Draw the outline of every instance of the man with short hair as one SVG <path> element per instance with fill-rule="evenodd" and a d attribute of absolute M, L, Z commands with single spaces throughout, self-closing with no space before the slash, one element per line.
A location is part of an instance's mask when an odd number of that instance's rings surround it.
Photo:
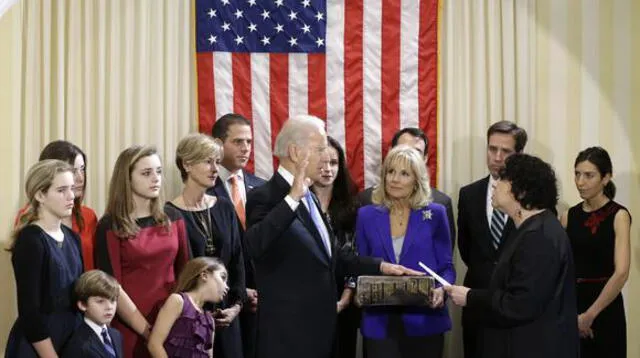
<path fill-rule="evenodd" d="M 276 138 L 274 153 L 279 159 L 280 166 L 269 181 L 249 194 L 247 205 L 247 229 L 245 236 L 250 257 L 254 260 L 256 271 L 256 280 L 260 297 L 258 309 L 258 339 L 257 352 L 258 358 L 331 358 L 337 315 L 336 266 L 344 267 L 346 272 L 351 275 L 376 274 L 397 275 L 422 273 L 373 258 L 356 256 L 334 248 L 335 242 L 331 228 L 323 215 L 317 199 L 308 188 L 320 177 L 321 169 L 329 164 L 328 144 L 323 121 L 315 117 L 304 115 L 287 120 Z"/>
<path fill-rule="evenodd" d="M 398 145 L 407 145 L 416 149 L 423 155 L 425 165 L 427 164 L 428 156 L 428 140 L 425 134 L 421 129 L 414 127 L 405 127 L 394 134 L 391 144 L 392 148 Z M 455 243 L 456 231 L 451 198 L 444 193 L 435 188 L 431 188 L 432 194 L 433 202 L 443 205 L 445 207 L 451 235 L 452 249 L 455 247 Z M 368 205 L 372 204 L 371 198 L 374 187 L 371 187 L 362 192 L 358 196 L 362 205 Z"/>
<path fill-rule="evenodd" d="M 251 190 L 265 183 L 265 181 L 245 170 L 251 154 L 252 146 L 252 130 L 250 121 L 241 115 L 233 113 L 223 115 L 217 120 L 212 129 L 212 136 L 223 143 L 223 157 L 218 168 L 218 176 L 214 186 L 208 190 L 208 194 L 227 198 L 233 203 L 238 219 L 241 234 L 244 233 L 246 222 L 245 206 L 247 195 Z M 255 358 L 256 326 L 256 309 L 259 295 L 256 290 L 254 266 L 248 255 L 244 238 L 241 239 L 245 266 L 245 278 L 248 300 L 240 314 L 240 323 L 244 358 Z"/>
<path fill-rule="evenodd" d="M 514 226 L 512 220 L 505 214 L 493 208 L 491 202 L 494 185 L 499 176 L 500 170 L 504 167 L 506 158 L 513 154 L 522 152 L 527 142 L 527 132 L 510 121 L 500 121 L 490 126 L 487 132 L 487 165 L 490 175 L 461 188 L 458 201 L 458 246 L 461 257 L 468 269 L 464 281 L 464 286 L 471 288 L 482 289 L 487 288 L 501 248 Z M 479 357 L 482 348 L 478 346 L 481 338 L 483 324 L 482 313 L 465 307 L 462 312 L 464 354 L 465 358 L 472 358 Z"/>

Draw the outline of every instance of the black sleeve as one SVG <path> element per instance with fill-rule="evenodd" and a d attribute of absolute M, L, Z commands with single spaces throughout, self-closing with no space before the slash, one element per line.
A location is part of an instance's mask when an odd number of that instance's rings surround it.
<path fill-rule="evenodd" d="M 96 230 L 95 236 L 94 261 L 97 269 L 99 269 L 115 277 L 114 272 L 110 258 L 109 253 L 107 239 L 107 232 L 111 230 L 111 221 L 107 217 L 103 217 L 98 223 Z M 120 277 L 116 277 L 116 279 L 120 280 Z"/>
<path fill-rule="evenodd" d="M 258 260 L 266 253 L 274 242 L 283 238 L 283 234 L 291 224 L 295 217 L 295 213 L 284 199 L 284 196 L 275 204 L 269 201 L 266 194 L 263 190 L 265 186 L 252 190 L 249 194 L 246 205 L 247 221 L 247 230 L 244 235 L 245 243 L 251 259 Z"/>
<path fill-rule="evenodd" d="M 228 269 L 229 277 L 232 278 L 228 302 L 232 305 L 236 303 L 242 303 L 246 301 L 245 267 L 244 263 L 243 252 L 240 240 L 240 236 L 237 219 L 234 208 L 230 202 L 226 202 L 226 216 L 228 219 L 228 226 L 227 228 L 231 246 L 231 255 Z"/>
<path fill-rule="evenodd" d="M 458 217 L 457 221 L 458 231 L 458 248 L 461 257 L 464 263 L 468 266 L 469 264 L 469 240 L 470 242 L 469 233 L 468 223 L 469 217 L 469 213 L 467 212 L 466 203 L 465 191 L 461 189 L 459 193 L 458 204 Z"/>
<path fill-rule="evenodd" d="M 371 257 L 359 256 L 350 251 L 338 250 L 338 265 L 342 266 L 346 274 L 350 276 L 373 275 L 380 275 L 380 265 L 383 259 Z"/>
<path fill-rule="evenodd" d="M 455 247 L 456 235 L 455 221 L 452 206 L 452 200 L 449 198 L 446 203 L 445 207 L 446 209 L 446 213 L 448 221 L 449 228 L 450 234 L 452 251 Z"/>
<path fill-rule="evenodd" d="M 16 283 L 18 310 L 18 321 L 26 337 L 28 342 L 32 343 L 41 341 L 50 337 L 47 319 L 44 309 L 42 299 L 49 294 L 43 288 L 48 279 L 47 275 L 49 254 L 43 242 L 42 232 L 34 226 L 27 226 L 18 234 L 12 253 L 12 261 Z"/>
<path fill-rule="evenodd" d="M 510 270 L 507 281 L 502 288 L 494 290 L 473 289 L 468 292 L 467 301 L 467 306 L 489 309 L 491 312 L 488 324 L 495 327 L 508 328 L 534 320 L 542 314 L 552 297 L 557 284 L 560 263 L 557 251 L 549 239 L 542 237 L 542 233 L 533 231 L 524 235 L 510 262 Z"/>

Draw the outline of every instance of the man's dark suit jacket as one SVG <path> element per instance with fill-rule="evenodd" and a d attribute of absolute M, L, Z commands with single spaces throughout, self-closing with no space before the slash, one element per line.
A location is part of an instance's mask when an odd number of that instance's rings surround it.
<path fill-rule="evenodd" d="M 529 218 L 515 231 L 504 245 L 487 289 L 470 289 L 467 298 L 468 307 L 484 310 L 488 312 L 481 345 L 482 357 L 491 358 L 578 358 L 579 344 L 575 288 L 575 277 L 572 254 L 569 239 L 553 212 L 547 210 Z"/>
<path fill-rule="evenodd" d="M 244 240 L 241 240 L 242 242 L 245 270 L 245 281 L 246 287 L 255 289 L 255 277 L 254 268 L 249 258 Z M 245 187 L 245 198 L 248 198 L 248 193 L 252 190 L 264 184 L 266 181 L 248 172 L 243 170 L 243 174 Z M 207 190 L 207 193 L 211 195 L 223 197 L 231 201 L 231 199 L 220 177 L 216 179 L 215 185 Z M 244 230 L 240 224 L 240 231 L 242 235 Z"/>
<path fill-rule="evenodd" d="M 245 309 L 243 309 L 239 316 L 242 339 L 242 345 L 245 358 L 255 358 L 255 347 L 257 334 L 256 319 L 255 313 L 251 312 L 247 304 Z M 245 279 L 245 284 L 247 288 L 256 289 L 255 276 L 255 270 L 254 265 L 248 253 L 244 237 L 244 230 L 242 226 L 238 224 L 241 235 L 241 241 L 244 259 Z M 245 186 L 245 197 L 248 197 L 250 191 L 264 184 L 266 181 L 246 171 L 243 171 L 244 182 Z M 232 201 L 220 177 L 218 177 L 214 187 L 208 189 L 207 194 L 226 198 Z"/>
<path fill-rule="evenodd" d="M 69 340 L 66 344 L 61 355 L 62 358 L 113 358 L 106 350 L 102 341 L 92 329 L 83 321 L 81 325 L 76 329 Z M 118 330 L 108 327 L 108 332 L 115 350 L 117 358 L 123 358 L 122 345 L 122 337 Z"/>
<path fill-rule="evenodd" d="M 344 265 L 345 271 L 355 275 L 362 274 L 379 274 L 380 260 L 348 255 L 333 247 L 331 258 L 327 252 L 320 236 L 303 201 L 294 212 L 284 199 L 290 191 L 290 184 L 277 172 L 267 183 L 251 192 L 247 202 L 248 229 L 245 234 L 248 250 L 255 263 L 257 288 L 259 293 L 258 318 L 258 358 L 330 358 L 336 323 L 336 286 L 335 275 L 336 265 Z M 331 229 L 327 224 L 327 228 L 331 234 Z M 321 211 L 316 201 L 317 210 Z"/>
<path fill-rule="evenodd" d="M 452 248 L 455 247 L 455 243 L 456 233 L 455 224 L 452 206 L 452 202 L 451 198 L 444 193 L 435 188 L 431 188 L 433 200 L 433 202 L 443 205 L 445 207 L 450 231 L 451 236 Z M 361 206 L 370 205 L 372 204 L 372 193 L 375 187 L 370 187 L 363 191 L 358 194 L 358 198 L 360 202 Z"/>

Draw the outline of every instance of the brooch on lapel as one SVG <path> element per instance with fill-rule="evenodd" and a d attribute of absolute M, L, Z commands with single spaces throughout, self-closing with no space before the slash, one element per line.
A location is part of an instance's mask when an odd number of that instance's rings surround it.
<path fill-rule="evenodd" d="M 424 221 L 433 219 L 432 218 L 432 211 L 429 209 L 422 211 L 422 220 Z"/>

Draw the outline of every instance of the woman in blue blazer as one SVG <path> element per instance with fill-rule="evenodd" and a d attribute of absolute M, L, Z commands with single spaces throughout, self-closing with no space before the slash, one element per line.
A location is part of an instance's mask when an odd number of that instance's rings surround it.
<path fill-rule="evenodd" d="M 449 226 L 445 208 L 431 201 L 431 191 L 429 185 L 429 176 L 421 156 L 415 149 L 407 146 L 399 146 L 392 149 L 384 161 L 379 185 L 373 192 L 373 205 L 362 207 L 358 213 L 356 228 L 356 243 L 360 255 L 376 257 L 421 271 L 418 262 L 423 262 L 449 282 L 455 282 L 455 272 L 453 267 Z M 438 286 L 434 291 L 430 307 L 372 307 L 364 310 L 361 326 L 368 358 L 442 357 L 444 333 L 451 329 L 451 321 L 444 303 L 444 290 Z"/>

